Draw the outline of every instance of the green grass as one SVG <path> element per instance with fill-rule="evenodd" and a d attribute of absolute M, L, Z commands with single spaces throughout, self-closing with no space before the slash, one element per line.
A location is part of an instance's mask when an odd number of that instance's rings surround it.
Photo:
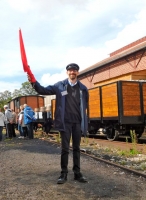
<path fill-rule="evenodd" d="M 137 155 L 138 154 L 139 154 L 143 153 L 135 148 L 132 148 L 128 150 L 120 150 L 118 151 L 118 155 L 123 156 L 129 157 Z"/>
<path fill-rule="evenodd" d="M 60 131 L 57 136 L 56 134 L 56 139 L 57 143 L 61 143 Z"/>

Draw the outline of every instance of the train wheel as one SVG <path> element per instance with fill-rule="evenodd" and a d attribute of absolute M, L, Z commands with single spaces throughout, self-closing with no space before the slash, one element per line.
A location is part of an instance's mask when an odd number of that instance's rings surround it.
<path fill-rule="evenodd" d="M 140 133 L 135 133 L 137 134 L 137 138 L 140 138 L 142 136 L 143 132 L 138 132 Z"/>
<path fill-rule="evenodd" d="M 138 128 L 140 129 L 135 130 L 137 138 L 140 138 L 144 132 L 144 128 L 140 127 Z"/>
<path fill-rule="evenodd" d="M 109 141 L 113 141 L 118 139 L 119 135 L 119 132 L 116 130 L 112 128 L 110 129 L 108 129 L 107 134 L 107 138 Z"/>

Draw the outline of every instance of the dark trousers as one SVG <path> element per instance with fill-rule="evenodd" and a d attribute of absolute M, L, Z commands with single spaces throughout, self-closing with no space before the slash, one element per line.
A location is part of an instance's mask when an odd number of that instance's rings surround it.
<path fill-rule="evenodd" d="M 29 139 L 33 139 L 34 138 L 33 131 L 33 122 L 30 123 L 25 126 L 27 126 L 28 136 Z"/>
<path fill-rule="evenodd" d="M 13 134 L 12 129 L 12 125 L 13 124 L 9 123 L 7 124 L 6 125 L 7 133 L 7 137 L 12 138 Z"/>
<path fill-rule="evenodd" d="M 33 128 L 35 131 L 36 132 L 38 127 L 38 123 L 36 122 L 33 123 Z"/>
<path fill-rule="evenodd" d="M 0 141 L 2 141 L 2 134 L 3 126 L 0 126 Z"/>
<path fill-rule="evenodd" d="M 69 149 L 71 136 L 72 136 L 72 140 L 73 154 L 73 169 L 74 173 L 79 173 L 80 171 L 80 150 L 81 132 L 81 126 L 78 122 L 78 124 L 74 123 L 65 123 L 65 132 L 61 132 L 61 144 L 62 148 L 61 153 L 61 173 L 68 173 L 68 163 Z"/>
<path fill-rule="evenodd" d="M 11 124 L 12 128 L 12 136 L 15 137 L 16 137 L 15 128 L 15 124 L 13 124 L 15 123 Z"/>

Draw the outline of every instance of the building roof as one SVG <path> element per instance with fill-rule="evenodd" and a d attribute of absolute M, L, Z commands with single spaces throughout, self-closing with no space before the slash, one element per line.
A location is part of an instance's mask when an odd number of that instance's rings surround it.
<path fill-rule="evenodd" d="M 87 68 L 81 71 L 79 75 L 77 76 L 80 77 L 88 73 L 92 72 L 96 69 L 98 69 L 104 67 L 106 65 L 111 63 L 112 62 L 122 58 L 133 53 L 143 49 L 146 49 L 146 37 L 144 37 L 134 42 L 111 53 L 109 58 L 107 58 Z"/>

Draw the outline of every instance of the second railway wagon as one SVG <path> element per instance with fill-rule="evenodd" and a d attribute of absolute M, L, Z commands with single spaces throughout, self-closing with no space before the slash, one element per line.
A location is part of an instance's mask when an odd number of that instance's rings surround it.
<path fill-rule="evenodd" d="M 16 113 L 17 115 L 20 111 L 20 105 L 22 105 L 26 104 L 32 108 L 34 110 L 36 119 L 35 124 L 41 123 L 43 125 L 45 120 L 50 117 L 50 110 L 49 112 L 45 111 L 45 107 L 44 98 L 45 98 L 44 96 L 36 95 L 28 95 L 24 96 L 20 96 L 13 99 L 9 102 L 9 108 L 14 110 Z"/>
<path fill-rule="evenodd" d="M 22 105 L 26 104 L 32 108 L 33 110 L 38 109 L 41 107 L 42 107 L 46 106 L 44 104 L 44 98 L 45 98 L 44 96 L 34 95 L 25 95 L 27 96 L 23 96 L 17 97 L 13 99 L 9 102 L 9 107 L 15 111 L 17 113 L 19 113 L 20 109 L 20 105 Z"/>

